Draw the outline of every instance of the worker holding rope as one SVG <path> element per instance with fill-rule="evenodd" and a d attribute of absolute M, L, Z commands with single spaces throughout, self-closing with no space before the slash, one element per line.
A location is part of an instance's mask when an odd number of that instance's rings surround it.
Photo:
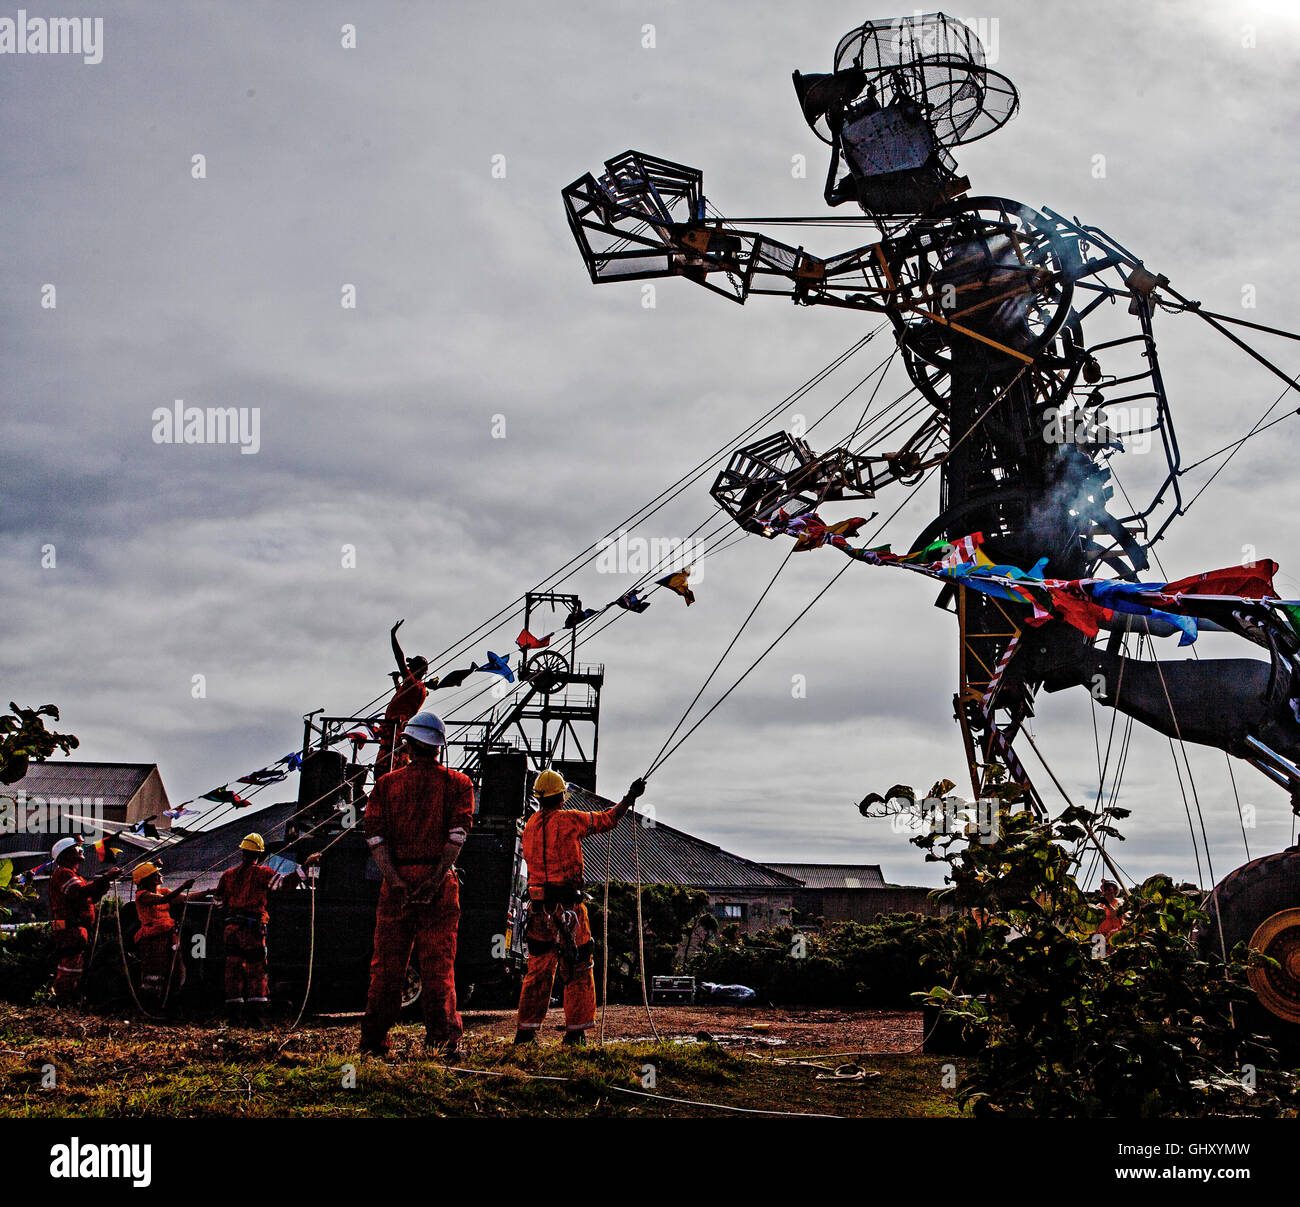
<path fill-rule="evenodd" d="M 187 893 L 194 885 L 192 878 L 169 892 L 163 889 L 161 866 L 150 862 L 137 864 L 132 871 L 139 928 L 135 934 L 134 945 L 141 964 L 142 989 L 141 998 L 147 1008 L 161 1010 L 185 981 L 184 961 L 178 958 L 179 929 L 169 909 L 174 902 L 185 903 Z"/>
<path fill-rule="evenodd" d="M 92 880 L 85 880 L 78 871 L 86 856 L 79 838 L 65 837 L 54 844 L 51 855 L 56 865 L 49 885 L 49 898 L 53 921 L 53 936 L 57 962 L 52 991 L 54 1000 L 60 1006 L 74 1004 L 83 976 L 90 935 L 95 926 L 95 904 L 121 874 L 121 868 L 111 867 Z"/>
<path fill-rule="evenodd" d="M 522 844 L 529 875 L 529 910 L 525 933 L 529 958 L 518 1007 L 516 1044 L 535 1042 L 537 1029 L 544 1024 L 557 969 L 564 983 L 565 1045 L 584 1045 L 586 1030 L 595 1024 L 594 944 L 583 896 L 584 871 L 581 841 L 588 834 L 610 831 L 646 789 L 644 779 L 635 780 L 621 801 L 608 810 L 592 812 L 564 809 L 568 786 L 558 772 L 548 769 L 539 774 L 533 788 L 540 806 L 525 825 Z"/>
<path fill-rule="evenodd" d="M 454 968 L 460 915 L 459 885 L 454 866 L 473 820 L 474 802 L 472 782 L 463 772 L 445 767 L 439 759 L 447 741 L 442 720 L 427 710 L 409 719 L 402 736 L 409 762 L 379 779 L 366 804 L 364 824 L 369 849 L 384 877 L 377 908 L 369 991 L 361 1032 L 361 1052 L 383 1056 L 389 1052 L 388 1034 L 398 1017 L 408 967 L 413 951 L 417 955 L 422 983 L 421 1001 L 426 1029 L 426 1045 L 453 1063 L 460 1059 L 463 1022 L 457 1008 Z"/>
<path fill-rule="evenodd" d="M 225 911 L 223 938 L 225 953 L 225 984 L 228 1024 L 233 1027 L 245 1022 L 257 1027 L 263 1026 L 269 1002 L 267 944 L 267 898 L 277 874 L 262 862 L 266 852 L 265 841 L 259 833 L 249 833 L 240 843 L 241 864 L 223 873 L 214 894 L 223 904 Z M 314 866 L 320 860 L 314 853 L 303 862 L 304 868 Z M 285 888 L 297 878 L 288 877 L 278 887 Z"/>

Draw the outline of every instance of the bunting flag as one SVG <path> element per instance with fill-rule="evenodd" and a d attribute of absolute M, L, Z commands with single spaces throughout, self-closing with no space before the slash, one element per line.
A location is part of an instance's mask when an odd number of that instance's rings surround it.
<path fill-rule="evenodd" d="M 229 789 L 227 784 L 202 795 L 199 799 L 212 801 L 217 803 L 228 804 L 235 808 L 240 808 L 252 803 Z"/>
<path fill-rule="evenodd" d="M 687 607 L 694 603 L 696 597 L 688 585 L 693 566 L 656 580 L 657 584 L 667 588 L 683 598 Z"/>
<path fill-rule="evenodd" d="M 977 532 L 952 543 L 947 551 L 939 560 L 939 564 L 945 569 L 953 569 L 976 562 L 984 538 L 982 532 Z M 992 565 L 991 559 L 984 556 L 984 565 Z"/>
<path fill-rule="evenodd" d="M 500 675 L 508 682 L 515 683 L 515 676 L 508 659 L 489 650 L 487 654 L 488 662 L 477 669 Z"/>
<path fill-rule="evenodd" d="M 642 613 L 648 609 L 651 601 L 640 599 L 637 589 L 633 588 L 613 602 L 618 606 L 631 612 Z"/>
<path fill-rule="evenodd" d="M 151 816 L 135 823 L 129 827 L 130 831 L 148 838 L 159 839 L 160 835 L 157 827 L 153 824 L 155 815 Z"/>
<path fill-rule="evenodd" d="M 299 770 L 301 767 L 303 759 L 302 753 L 295 751 L 283 757 L 280 762 L 285 763 L 290 771 Z"/>
<path fill-rule="evenodd" d="M 572 629 L 577 627 L 585 621 L 600 614 L 602 610 L 582 608 L 579 602 L 579 606 L 569 613 L 562 624 L 565 629 Z"/>
<path fill-rule="evenodd" d="M 186 814 L 195 812 L 195 810 L 189 809 L 182 805 L 171 809 L 164 810 L 164 815 L 173 821 L 177 820 Z"/>
<path fill-rule="evenodd" d="M 289 773 L 288 769 L 280 770 L 273 767 L 253 772 L 239 778 L 238 782 L 256 786 L 263 786 L 279 782 L 285 779 Z"/>
<path fill-rule="evenodd" d="M 828 530 L 827 525 L 816 512 L 809 512 L 804 515 L 786 521 L 782 529 L 777 529 L 795 538 L 795 551 L 805 551 L 819 547 L 826 543 Z"/>
<path fill-rule="evenodd" d="M 1150 594 L 1154 586 L 1159 588 L 1162 584 L 1146 585 L 1135 583 L 1112 581 L 1104 582 L 1098 581 L 1089 584 L 1089 593 L 1094 602 L 1110 608 L 1113 612 L 1136 615 L 1164 620 L 1180 630 L 1180 647 L 1195 642 L 1198 633 L 1196 618 L 1153 608 L 1142 601 L 1141 596 Z"/>
<path fill-rule="evenodd" d="M 1279 567 L 1277 562 L 1267 559 L 1241 566 L 1211 571 L 1165 584 L 1161 590 L 1162 594 L 1174 596 L 1189 594 L 1201 596 L 1227 596 L 1260 599 L 1276 597 L 1273 578 Z"/>
<path fill-rule="evenodd" d="M 827 531 L 833 536 L 839 536 L 850 538 L 858 536 L 860 528 L 868 522 L 868 517 L 853 517 L 827 526 Z"/>
<path fill-rule="evenodd" d="M 849 546 L 846 541 L 840 548 L 851 558 L 865 562 L 869 564 L 880 565 L 886 564 L 886 559 L 892 558 L 889 544 L 872 548 Z"/>
<path fill-rule="evenodd" d="M 457 688 L 462 685 L 472 674 L 481 669 L 477 663 L 472 663 L 470 667 L 454 671 L 444 675 L 433 684 L 433 690 Z"/>
<path fill-rule="evenodd" d="M 122 852 L 122 848 L 113 846 L 107 836 L 94 843 L 92 848 L 101 864 L 106 865 L 116 865 L 116 856 Z"/>
<path fill-rule="evenodd" d="M 522 651 L 544 648 L 549 645 L 551 638 L 555 636 L 553 632 L 539 638 L 530 633 L 528 629 L 524 627 L 516 639 L 516 645 Z"/>
<path fill-rule="evenodd" d="M 847 556 L 874 565 L 896 565 L 931 577 L 944 579 L 995 598 L 1027 607 L 1031 612 L 1024 623 L 1037 627 L 1054 620 L 1066 623 L 1095 638 L 1102 626 L 1113 626 L 1116 614 L 1137 615 L 1167 624 L 1169 633 L 1179 632 L 1181 646 L 1194 643 L 1203 624 L 1268 646 L 1268 624 L 1286 623 L 1300 638 L 1300 601 L 1275 598 L 1273 581 L 1278 565 L 1265 558 L 1246 565 L 1210 571 L 1168 583 L 1089 579 L 1065 580 L 1045 578 L 1048 557 L 1041 558 L 1028 570 L 994 562 L 982 551 L 983 534 L 975 533 L 954 542 L 937 541 L 916 552 L 898 557 L 885 546 L 874 548 L 842 547 Z"/>
<path fill-rule="evenodd" d="M 782 507 L 762 524 L 762 534 L 768 538 L 779 532 L 784 532 L 789 522 L 789 516 Z"/>

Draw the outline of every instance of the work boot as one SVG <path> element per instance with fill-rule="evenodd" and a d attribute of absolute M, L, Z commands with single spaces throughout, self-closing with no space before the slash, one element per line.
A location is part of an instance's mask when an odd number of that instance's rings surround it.
<path fill-rule="evenodd" d="M 531 1044 L 535 1044 L 537 1041 L 536 1030 L 517 1029 L 513 1042 L 514 1046 L 521 1046 Z"/>
<path fill-rule="evenodd" d="M 579 1047 L 586 1046 L 585 1031 L 579 1030 L 566 1032 L 562 1042 L 564 1046 L 570 1046 Z"/>
<path fill-rule="evenodd" d="M 245 1007 L 246 1025 L 251 1029 L 261 1031 L 268 1029 L 267 1010 L 267 1003 L 247 1003 Z"/>
<path fill-rule="evenodd" d="M 240 1003 L 228 1003 L 226 1009 L 226 1020 L 227 1026 L 233 1029 L 242 1026 L 242 1012 Z"/>
<path fill-rule="evenodd" d="M 385 1059 L 390 1053 L 390 1046 L 386 1036 L 376 1039 L 363 1034 L 360 1041 L 359 1050 L 361 1054 Z"/>

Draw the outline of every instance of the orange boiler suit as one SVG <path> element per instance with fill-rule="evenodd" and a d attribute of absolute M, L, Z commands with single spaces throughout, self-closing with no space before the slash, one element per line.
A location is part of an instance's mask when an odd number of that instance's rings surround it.
<path fill-rule="evenodd" d="M 276 874 L 263 864 L 249 863 L 224 871 L 215 894 L 224 904 L 226 915 L 223 937 L 225 952 L 225 985 L 227 1006 L 243 1004 L 263 1005 L 268 1002 L 267 933 L 268 914 L 266 908 L 267 896 Z"/>
<path fill-rule="evenodd" d="M 405 725 L 417 713 L 427 697 L 428 692 L 424 683 L 408 671 L 386 707 L 384 718 L 380 725 L 379 748 L 375 763 L 375 779 L 406 764 L 407 757 L 400 744 L 400 734 Z"/>
<path fill-rule="evenodd" d="M 143 993 L 157 1001 L 165 999 L 171 989 L 179 988 L 184 982 L 184 965 L 177 952 L 179 932 L 168 902 L 163 899 L 163 889 L 156 890 L 138 890 L 136 894 L 137 917 L 140 924 L 135 936 L 135 948 L 141 962 Z"/>
<path fill-rule="evenodd" d="M 452 867 L 426 902 L 412 902 L 385 879 L 378 900 L 368 998 L 361 1033 L 362 1047 L 385 1049 L 389 1031 L 398 1018 L 409 960 L 416 954 L 422 982 L 421 1004 L 429 1043 L 456 1046 L 464 1030 L 457 1006 L 454 971 L 460 913 L 458 877 Z M 411 892 L 427 884 L 447 845 L 463 845 L 473 821 L 474 801 L 472 783 L 466 774 L 422 757 L 380 778 L 366 804 L 364 824 L 367 841 L 371 848 L 383 843 Z"/>
<path fill-rule="evenodd" d="M 594 945 L 587 910 L 581 899 L 584 874 L 581 840 L 588 834 L 606 832 L 617 824 L 612 810 L 592 812 L 555 808 L 536 811 L 526 823 L 521 844 L 529 875 L 529 913 L 525 936 L 529 952 L 517 1018 L 518 1031 L 536 1031 L 545 1021 L 556 974 L 561 974 L 566 1032 L 583 1032 L 594 1024 L 596 1003 L 593 958 Z"/>
<path fill-rule="evenodd" d="M 95 903 L 108 889 L 109 881 L 87 881 L 69 866 L 57 866 L 53 872 L 49 888 L 49 899 L 53 920 L 53 936 L 57 962 L 52 990 L 55 1000 L 60 1004 L 70 1003 L 75 997 L 80 986 L 91 933 L 95 925 Z"/>

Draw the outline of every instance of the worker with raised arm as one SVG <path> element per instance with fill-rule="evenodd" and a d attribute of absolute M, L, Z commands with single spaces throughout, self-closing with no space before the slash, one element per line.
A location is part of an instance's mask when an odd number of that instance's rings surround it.
<path fill-rule="evenodd" d="M 646 789 L 643 778 L 634 781 L 621 801 L 605 811 L 586 812 L 564 808 L 568 787 L 558 772 L 548 769 L 538 775 L 533 789 L 540 805 L 525 824 L 521 846 L 528 869 L 529 914 L 525 932 L 529 956 L 517 1016 L 516 1044 L 535 1042 L 537 1030 L 544 1024 L 557 971 L 562 977 L 566 1045 L 585 1044 L 585 1031 L 595 1023 L 594 943 L 583 897 L 584 872 L 581 840 L 588 834 L 610 831 Z"/>
<path fill-rule="evenodd" d="M 178 952 L 179 930 L 170 908 L 173 903 L 185 903 L 187 892 L 195 885 L 192 878 L 169 892 L 163 888 L 161 866 L 145 861 L 132 869 L 132 879 L 135 886 L 135 902 L 139 927 L 135 934 L 134 945 L 141 964 L 143 1005 L 159 1009 L 170 1003 L 171 991 L 184 984 L 184 966 Z"/>
<path fill-rule="evenodd" d="M 366 803 L 364 829 L 370 851 L 383 876 L 377 909 L 369 990 L 361 1032 L 361 1051 L 382 1056 L 389 1052 L 388 1033 L 398 1017 L 409 962 L 413 952 L 417 954 L 422 984 L 421 1001 L 426 1031 L 426 1045 L 451 1063 L 460 1059 L 463 1024 L 457 1005 L 454 971 L 460 911 L 458 878 L 453 868 L 473 822 L 474 802 L 472 782 L 462 772 L 445 767 L 440 760 L 447 742 L 443 722 L 428 710 L 411 717 L 402 734 L 409 762 L 379 780 Z"/>
<path fill-rule="evenodd" d="M 49 899 L 53 920 L 53 937 L 57 963 L 52 990 L 54 1001 L 61 1006 L 74 1004 L 82 980 L 91 934 L 95 927 L 96 905 L 122 871 L 113 866 L 89 881 L 80 876 L 80 866 L 86 857 L 79 838 L 66 837 L 55 843 L 50 854 L 55 864 L 49 887 Z"/>
<path fill-rule="evenodd" d="M 405 656 L 397 636 L 398 629 L 405 623 L 400 619 L 390 630 L 390 640 L 397 669 L 394 679 L 395 691 L 386 708 L 379 739 L 379 751 L 375 765 L 375 779 L 400 766 L 406 759 L 399 745 L 399 734 L 403 727 L 421 708 L 427 696 L 424 678 L 428 670 L 428 661 L 420 655 Z"/>

